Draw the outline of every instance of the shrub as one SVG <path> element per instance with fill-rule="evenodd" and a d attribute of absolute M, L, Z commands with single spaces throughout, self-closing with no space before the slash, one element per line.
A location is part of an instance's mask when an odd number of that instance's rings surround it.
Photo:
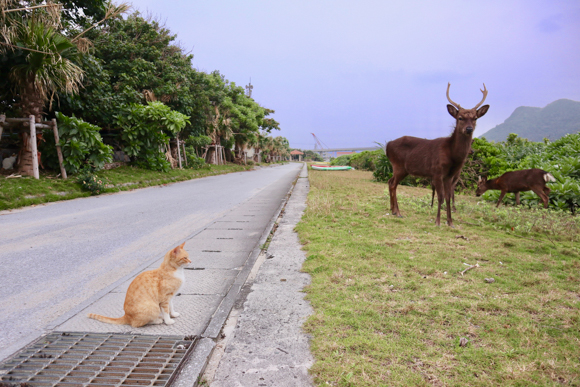
<path fill-rule="evenodd" d="M 185 140 L 186 146 L 190 147 L 196 151 L 198 153 L 202 152 L 203 148 L 211 144 L 212 143 L 212 139 L 208 136 L 204 135 L 199 135 L 201 136 L 191 136 L 189 137 Z"/>
<path fill-rule="evenodd" d="M 90 191 L 92 195 L 98 195 L 105 191 L 105 185 L 102 179 L 101 179 L 89 169 L 84 169 L 77 177 L 77 182 L 80 183 L 83 190 Z"/>
<path fill-rule="evenodd" d="M 77 173 L 82 169 L 86 167 L 96 171 L 103 168 L 105 163 L 112 161 L 112 147 L 103 144 L 101 135 L 99 134 L 100 128 L 75 117 L 68 117 L 58 111 L 56 113 L 58 124 L 59 139 L 63 156 L 63 162 L 66 172 L 73 174 Z M 47 167 L 54 170 L 60 170 L 55 143 L 54 136 L 52 130 L 44 135 L 45 141 L 42 151 L 42 155 Z"/>
<path fill-rule="evenodd" d="M 392 177 L 393 173 L 393 169 L 391 164 L 388 158 L 384 153 L 378 157 L 375 170 L 373 173 L 373 176 L 376 181 L 381 182 L 386 182 Z"/>
<path fill-rule="evenodd" d="M 194 147 L 186 147 L 187 163 L 187 168 L 194 169 L 210 168 L 210 165 L 205 162 L 204 158 L 200 157 L 197 156 L 193 148 Z"/>
<path fill-rule="evenodd" d="M 342 155 L 338 157 L 333 159 L 330 164 L 334 166 L 349 166 L 352 155 L 353 154 L 349 154 L 347 155 Z"/>
<path fill-rule="evenodd" d="M 189 122 L 187 116 L 171 109 L 160 101 L 148 102 L 148 105 L 133 104 L 122 107 L 122 113 L 116 117 L 116 122 L 123 130 L 121 136 L 124 143 L 124 150 L 127 155 L 132 158 L 137 166 L 147 169 L 162 171 L 169 171 L 170 165 L 166 159 L 164 149 L 171 136 L 176 134 L 184 128 Z"/>
<path fill-rule="evenodd" d="M 349 165 L 356 169 L 372 171 L 376 170 L 376 165 L 381 155 L 385 155 L 383 150 L 377 150 L 375 151 L 364 151 L 360 153 L 356 153 L 351 155 L 350 161 Z"/>

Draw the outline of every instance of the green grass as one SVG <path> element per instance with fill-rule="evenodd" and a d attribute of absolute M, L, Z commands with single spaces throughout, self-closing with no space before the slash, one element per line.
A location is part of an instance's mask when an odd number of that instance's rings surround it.
<path fill-rule="evenodd" d="M 83 191 L 75 176 L 70 176 L 68 180 L 56 178 L 55 174 L 43 173 L 38 181 L 32 177 L 10 178 L 0 175 L 0 210 L 13 209 L 31 205 L 90 196 L 90 192 Z M 254 166 L 243 166 L 232 164 L 217 166 L 213 165 L 208 169 L 174 169 L 167 172 L 158 172 L 127 166 L 97 172 L 97 176 L 105 181 L 107 187 L 104 193 L 110 193 L 158 185 L 171 183 L 214 175 L 236 172 L 252 169 Z"/>
<path fill-rule="evenodd" d="M 399 205 L 405 218 L 391 217 L 385 184 L 371 182 L 371 173 L 357 171 L 329 172 L 310 171 L 310 190 L 307 209 L 297 229 L 308 257 L 302 269 L 312 275 L 312 282 L 305 292 L 315 311 L 304 326 L 312 336 L 311 348 L 316 360 L 310 371 L 319 386 L 525 386 L 580 385 L 580 218 L 542 209 L 498 208 L 472 197 L 457 195 L 458 212 L 453 214 L 456 228 L 434 226 L 435 211 L 430 208 L 430 189 L 398 187 Z M 479 266 L 461 275 L 465 263 Z M 465 347 L 458 345 L 462 337 L 469 341 Z M 494 278 L 495 282 L 487 283 L 484 278 Z"/>

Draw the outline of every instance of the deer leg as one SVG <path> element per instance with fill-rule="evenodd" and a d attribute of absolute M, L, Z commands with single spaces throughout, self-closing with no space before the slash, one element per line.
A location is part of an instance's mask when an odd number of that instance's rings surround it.
<path fill-rule="evenodd" d="M 452 212 L 456 212 L 455 201 L 454 191 L 454 187 L 452 187 L 451 195 L 452 205 Z"/>
<path fill-rule="evenodd" d="M 543 187 L 543 191 L 548 197 L 551 191 L 551 189 L 546 186 Z"/>
<path fill-rule="evenodd" d="M 453 180 L 452 187 L 451 195 L 452 203 L 452 211 L 455 212 L 456 212 L 455 201 L 455 194 L 454 196 L 456 186 L 459 180 L 459 177 L 457 177 Z"/>
<path fill-rule="evenodd" d="M 434 181 L 435 186 L 435 190 L 437 191 L 438 202 L 438 206 L 436 219 L 435 224 L 440 227 L 440 213 L 444 198 L 444 191 L 443 184 L 441 180 L 439 180 L 435 183 Z"/>
<path fill-rule="evenodd" d="M 496 208 L 499 207 L 499 206 L 502 201 L 504 197 L 507 192 L 502 190 L 500 194 L 500 196 L 496 206 Z"/>
<path fill-rule="evenodd" d="M 435 192 L 435 188 L 432 182 L 432 198 L 431 207 L 433 207 L 434 201 Z"/>
<path fill-rule="evenodd" d="M 453 187 L 452 180 L 449 179 L 444 181 L 444 189 L 446 205 L 447 217 L 447 225 L 451 227 L 454 227 L 451 215 L 451 200 Z"/>
<path fill-rule="evenodd" d="M 516 205 L 518 205 L 519 207 L 520 203 L 520 192 L 517 192 L 515 193 Z"/>
<path fill-rule="evenodd" d="M 393 195 L 394 192 L 392 191 L 396 190 L 396 186 L 394 190 L 392 187 L 392 182 L 394 178 L 395 177 L 391 177 L 388 181 L 389 192 L 390 208 L 392 214 L 394 214 L 395 203 Z"/>
<path fill-rule="evenodd" d="M 389 186 L 389 190 L 391 206 L 391 214 L 399 217 L 403 217 L 402 216 L 398 207 L 398 203 L 396 195 L 396 190 L 399 183 L 407 174 L 403 172 L 404 173 L 398 172 L 394 172 L 393 177 L 388 181 Z"/>
<path fill-rule="evenodd" d="M 544 208 L 548 208 L 549 197 L 545 193 L 543 189 L 541 190 L 536 188 L 532 188 L 532 191 L 538 195 L 540 197 L 544 204 Z"/>

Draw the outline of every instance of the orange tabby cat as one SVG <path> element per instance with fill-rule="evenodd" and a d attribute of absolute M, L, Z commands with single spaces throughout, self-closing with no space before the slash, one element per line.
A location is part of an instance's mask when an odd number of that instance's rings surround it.
<path fill-rule="evenodd" d="M 184 243 L 166 253 L 160 268 L 141 273 L 132 281 L 127 291 L 124 306 L 125 316 L 118 318 L 107 317 L 90 313 L 88 317 L 107 323 L 118 324 L 129 324 L 133 327 L 139 327 L 149 324 L 160 324 L 164 321 L 168 326 L 174 323 L 173 317 L 178 317 L 180 313 L 174 312 L 172 300 L 174 295 L 178 292 L 184 281 L 184 266 L 191 262 L 188 253 L 183 249 Z"/>

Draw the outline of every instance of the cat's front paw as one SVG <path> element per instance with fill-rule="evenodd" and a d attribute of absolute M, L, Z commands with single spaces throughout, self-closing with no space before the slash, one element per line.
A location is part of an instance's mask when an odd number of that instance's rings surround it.
<path fill-rule="evenodd" d="M 167 319 L 166 321 L 165 319 L 165 324 L 167 325 L 171 325 L 175 323 L 175 320 L 171 319 Z"/>
<path fill-rule="evenodd" d="M 174 317 L 179 317 L 180 315 L 180 313 L 173 311 L 175 312 L 171 312 L 170 315 L 170 316 L 176 318 Z"/>

